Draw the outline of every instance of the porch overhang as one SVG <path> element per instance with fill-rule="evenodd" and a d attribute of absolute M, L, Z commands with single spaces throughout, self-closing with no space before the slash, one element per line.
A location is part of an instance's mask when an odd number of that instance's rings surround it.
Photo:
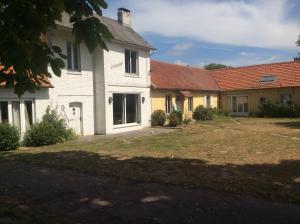
<path fill-rule="evenodd" d="M 185 97 L 192 97 L 193 95 L 190 91 L 184 90 L 186 91 L 180 91 L 180 95 L 181 94 Z"/>

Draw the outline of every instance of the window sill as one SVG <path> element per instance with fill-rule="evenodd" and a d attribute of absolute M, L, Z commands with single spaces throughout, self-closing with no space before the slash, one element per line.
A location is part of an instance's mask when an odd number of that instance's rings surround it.
<path fill-rule="evenodd" d="M 84 74 L 80 71 L 72 71 L 68 70 L 67 73 L 67 75 L 82 75 Z"/>
<path fill-rule="evenodd" d="M 140 77 L 138 73 L 125 73 L 125 77 L 137 78 L 141 78 Z"/>
<path fill-rule="evenodd" d="M 139 123 L 131 123 L 129 124 L 114 125 L 113 128 L 114 129 L 118 129 L 130 127 L 141 126 L 141 124 Z"/>

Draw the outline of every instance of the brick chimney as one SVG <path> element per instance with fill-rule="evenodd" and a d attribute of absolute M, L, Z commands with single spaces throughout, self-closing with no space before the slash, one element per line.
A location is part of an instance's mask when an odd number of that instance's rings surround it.
<path fill-rule="evenodd" d="M 118 11 L 118 19 L 119 23 L 120 23 L 124 26 L 131 27 L 131 14 L 130 10 L 129 10 L 125 8 L 119 8 Z"/>

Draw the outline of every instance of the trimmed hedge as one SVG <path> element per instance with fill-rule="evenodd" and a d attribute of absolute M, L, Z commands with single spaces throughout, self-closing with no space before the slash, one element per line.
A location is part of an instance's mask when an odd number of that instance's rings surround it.
<path fill-rule="evenodd" d="M 50 108 L 47 108 L 46 113 L 43 117 L 41 122 L 35 124 L 25 133 L 24 138 L 24 145 L 27 146 L 36 147 L 40 146 L 51 145 L 69 140 L 73 139 L 75 136 L 74 130 L 67 128 L 64 119 L 60 118 L 54 110 L 50 110 Z"/>
<path fill-rule="evenodd" d="M 154 126 L 163 126 L 165 124 L 166 120 L 167 116 L 166 118 L 166 113 L 162 110 L 157 110 L 153 112 L 151 116 L 151 125 Z"/>
<path fill-rule="evenodd" d="M 299 109 L 297 108 L 295 104 L 287 104 L 287 105 L 276 103 L 275 104 L 269 101 L 268 102 L 263 104 L 259 107 L 260 111 L 257 115 L 260 117 L 278 118 L 282 118 L 286 117 L 287 118 L 291 118 L 298 117 L 300 113 L 299 114 Z"/>
<path fill-rule="evenodd" d="M 0 123 L 0 151 L 4 151 L 13 150 L 17 149 L 19 146 L 20 138 L 20 134 L 19 130 L 15 127 L 9 124 L 5 123 Z"/>

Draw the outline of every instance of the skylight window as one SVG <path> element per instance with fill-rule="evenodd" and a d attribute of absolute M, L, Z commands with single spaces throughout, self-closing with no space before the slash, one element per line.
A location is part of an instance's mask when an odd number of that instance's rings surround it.
<path fill-rule="evenodd" d="M 260 79 L 260 82 L 272 82 L 276 81 L 277 77 L 276 75 L 262 75 Z"/>

